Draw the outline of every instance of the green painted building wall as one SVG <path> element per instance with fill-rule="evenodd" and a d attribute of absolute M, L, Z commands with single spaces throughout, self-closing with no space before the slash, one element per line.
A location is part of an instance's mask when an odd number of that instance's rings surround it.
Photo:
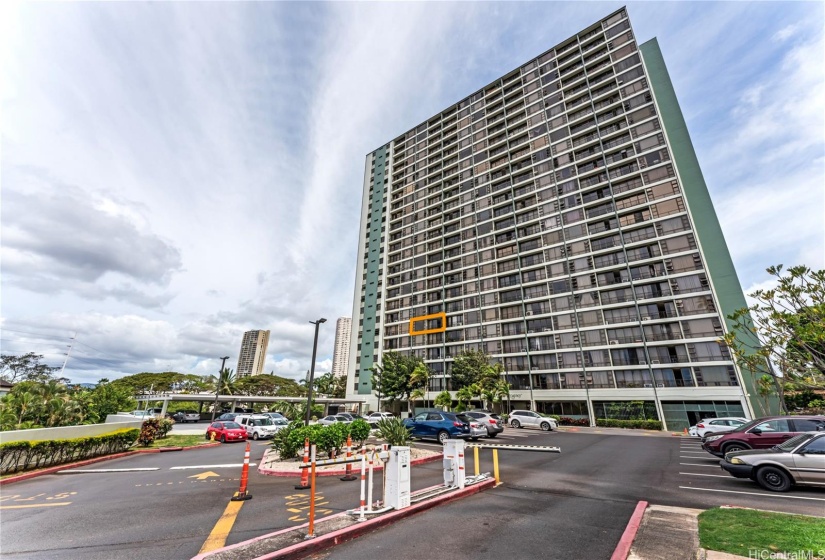
<path fill-rule="evenodd" d="M 736 310 L 747 306 L 743 291 L 737 275 L 705 181 L 681 110 L 657 40 L 655 38 L 639 45 L 663 126 L 673 151 L 673 157 L 681 182 L 707 269 L 717 298 L 720 314 L 724 317 L 727 332 L 734 326 L 728 316 Z M 745 391 L 749 396 L 754 415 L 762 415 L 754 376 L 749 370 L 742 370 Z M 768 401 L 768 414 L 779 414 L 778 398 L 774 398 Z"/>

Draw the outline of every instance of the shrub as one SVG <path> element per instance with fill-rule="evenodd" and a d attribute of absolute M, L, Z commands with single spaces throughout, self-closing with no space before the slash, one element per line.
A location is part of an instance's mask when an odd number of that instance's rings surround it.
<path fill-rule="evenodd" d="M 159 437 L 160 423 L 157 418 L 147 418 L 143 423 L 137 441 L 138 444 L 144 446 L 148 446 L 152 444 L 157 437 Z"/>
<path fill-rule="evenodd" d="M 349 425 L 349 432 L 353 441 L 358 443 L 358 445 L 363 445 L 363 442 L 369 437 L 371 430 L 369 423 L 362 419 L 358 418 Z"/>
<path fill-rule="evenodd" d="M 558 421 L 560 425 L 573 426 L 589 426 L 590 424 L 588 419 L 586 418 L 559 417 Z"/>
<path fill-rule="evenodd" d="M 165 418 L 158 420 L 157 437 L 158 439 L 162 439 L 166 437 L 173 426 L 174 422 L 173 420 Z"/>
<path fill-rule="evenodd" d="M 19 441 L 0 444 L 0 474 L 7 474 L 35 468 L 40 468 L 124 451 L 134 443 L 139 434 L 138 429 L 126 429 L 103 435 L 79 438 L 30 442 L 26 441 Z"/>
<path fill-rule="evenodd" d="M 276 432 L 273 437 L 272 444 L 272 448 L 278 452 L 279 456 L 283 459 L 288 459 L 296 457 L 299 449 L 294 445 L 295 440 L 292 436 L 292 432 L 304 425 L 299 421 L 293 421 L 288 425 Z M 303 441 L 301 441 L 301 448 L 303 445 Z"/>
<path fill-rule="evenodd" d="M 600 418 L 596 420 L 596 425 L 600 427 L 612 427 L 634 429 L 661 430 L 662 429 L 662 425 L 661 421 L 655 420 L 628 420 L 606 419 Z"/>
<path fill-rule="evenodd" d="M 409 444 L 411 440 L 411 429 L 404 425 L 402 420 L 398 418 L 385 418 L 377 422 L 378 436 L 385 441 L 391 446 L 405 446 Z"/>

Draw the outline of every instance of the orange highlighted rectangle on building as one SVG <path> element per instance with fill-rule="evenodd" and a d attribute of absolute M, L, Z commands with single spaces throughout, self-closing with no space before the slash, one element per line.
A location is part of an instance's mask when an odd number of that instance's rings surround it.
<path fill-rule="evenodd" d="M 411 336 L 437 333 L 446 331 L 446 312 L 440 312 L 432 314 L 410 318 L 409 334 Z M 426 321 L 430 321 L 440 319 L 440 326 L 432 328 L 426 328 Z M 420 330 L 416 330 L 415 323 L 425 322 L 424 328 Z"/>

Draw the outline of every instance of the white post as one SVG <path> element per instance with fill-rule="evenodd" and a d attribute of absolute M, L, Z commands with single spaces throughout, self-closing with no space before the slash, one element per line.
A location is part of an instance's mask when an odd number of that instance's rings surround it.
<path fill-rule="evenodd" d="M 373 482 L 373 468 L 374 452 L 370 455 L 369 462 L 369 469 L 368 478 L 369 476 L 368 485 L 368 512 L 372 512 L 372 508 Z"/>
<path fill-rule="evenodd" d="M 358 521 L 365 521 L 365 496 L 366 458 L 365 454 L 362 454 L 361 459 L 361 477 L 360 500 L 360 515 Z"/>

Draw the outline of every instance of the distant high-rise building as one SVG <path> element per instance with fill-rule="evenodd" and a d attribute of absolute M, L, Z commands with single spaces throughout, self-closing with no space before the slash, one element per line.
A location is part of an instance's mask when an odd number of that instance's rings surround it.
<path fill-rule="evenodd" d="M 243 337 L 236 370 L 236 378 L 262 374 L 269 340 L 270 330 L 255 330 L 245 332 Z"/>
<path fill-rule="evenodd" d="M 456 389 L 450 375 L 454 358 L 466 350 L 482 350 L 503 366 L 513 407 L 579 418 L 655 417 L 666 422 L 669 429 L 681 429 L 706 416 L 752 416 L 763 413 L 753 375 L 738 368 L 721 338 L 732 326 L 726 317 L 746 303 L 656 39 L 638 45 L 625 9 L 620 9 L 371 152 L 366 158 L 350 353 L 347 396 L 365 396 L 375 406 L 370 370 L 388 350 L 422 357 L 432 372 L 427 398 Z"/>
<path fill-rule="evenodd" d="M 335 343 L 332 366 L 332 373 L 336 376 L 342 377 L 347 375 L 347 370 L 349 359 L 349 355 L 351 332 L 351 318 L 347 317 L 342 317 L 337 320 L 336 327 Z"/>

